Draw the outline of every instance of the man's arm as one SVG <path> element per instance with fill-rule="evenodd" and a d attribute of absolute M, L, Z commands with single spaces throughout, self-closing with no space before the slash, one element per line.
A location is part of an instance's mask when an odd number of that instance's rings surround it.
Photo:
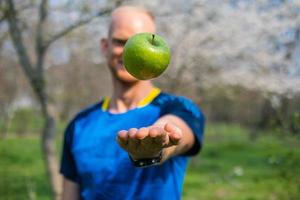
<path fill-rule="evenodd" d="M 63 191 L 62 200 L 80 200 L 79 189 L 79 188 L 78 184 L 65 178 L 63 178 Z"/>
<path fill-rule="evenodd" d="M 195 138 L 191 129 L 182 119 L 174 115 L 165 115 L 156 121 L 152 126 L 138 129 L 134 128 L 128 130 L 123 130 L 119 132 L 117 138 L 118 142 L 123 149 L 128 152 L 130 156 L 134 159 L 139 159 L 156 157 L 162 150 L 162 162 L 175 155 L 185 154 L 194 144 Z"/>

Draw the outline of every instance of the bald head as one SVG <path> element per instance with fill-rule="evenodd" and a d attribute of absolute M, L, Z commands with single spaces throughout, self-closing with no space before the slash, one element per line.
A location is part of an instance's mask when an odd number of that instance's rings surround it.
<path fill-rule="evenodd" d="M 150 32 L 154 33 L 156 28 L 155 26 L 154 17 L 152 13 L 144 8 L 140 7 L 130 6 L 121 6 L 113 11 L 111 17 L 110 25 L 109 30 L 109 38 L 114 32 L 114 31 L 119 29 L 126 30 L 137 33 L 142 32 Z"/>
<path fill-rule="evenodd" d="M 101 39 L 101 51 L 105 56 L 110 70 L 112 74 L 113 79 L 120 82 L 125 83 L 135 83 L 139 81 L 129 74 L 126 70 L 123 64 L 123 54 L 124 46 L 129 38 L 134 35 L 138 33 L 146 32 L 155 33 L 155 28 L 154 17 L 150 12 L 143 8 L 131 6 L 121 6 L 113 11 L 111 17 L 109 32 L 108 37 Z"/>

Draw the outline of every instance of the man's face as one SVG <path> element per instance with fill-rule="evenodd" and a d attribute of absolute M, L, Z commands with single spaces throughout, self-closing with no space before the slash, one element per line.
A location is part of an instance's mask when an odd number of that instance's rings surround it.
<path fill-rule="evenodd" d="M 114 15 L 112 19 L 112 23 L 110 33 L 107 39 L 102 39 L 101 42 L 102 51 L 106 57 L 107 63 L 113 75 L 113 77 L 120 81 L 128 83 L 139 81 L 129 74 L 126 70 L 123 64 L 123 60 L 122 58 L 124 45 L 129 38 L 134 35 L 141 32 L 154 32 L 155 30 L 154 24 L 151 18 L 147 15 L 145 13 L 120 11 Z"/>

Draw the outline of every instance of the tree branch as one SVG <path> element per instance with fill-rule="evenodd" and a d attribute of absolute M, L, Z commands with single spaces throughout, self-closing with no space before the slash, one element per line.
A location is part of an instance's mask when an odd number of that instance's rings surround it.
<path fill-rule="evenodd" d="M 85 18 L 79 20 L 67 27 L 61 31 L 55 34 L 46 41 L 45 42 L 44 44 L 45 48 L 49 47 L 52 43 L 69 33 L 75 29 L 79 27 L 87 24 L 97 17 L 108 15 L 113 9 L 114 8 L 120 6 L 123 2 L 125 0 L 115 0 L 115 5 L 104 9 L 92 15 Z"/>
<path fill-rule="evenodd" d="M 37 58 L 36 67 L 38 71 L 39 75 L 42 75 L 43 65 L 44 56 L 46 48 L 44 45 L 44 28 L 46 20 L 48 13 L 48 0 L 42 0 L 39 7 L 39 19 L 36 31 L 36 45 L 35 49 Z"/>
<path fill-rule="evenodd" d="M 72 24 L 68 27 L 52 36 L 48 41 L 46 41 L 44 45 L 47 47 L 52 43 L 57 40 L 69 33 L 75 29 L 86 24 L 90 22 L 94 19 L 98 17 L 103 16 L 109 14 L 112 10 L 114 8 L 107 8 L 103 10 L 102 10 L 99 12 L 86 18 L 80 20 L 75 22 L 76 23 Z"/>
<path fill-rule="evenodd" d="M 3 5 L 5 5 L 3 0 L 2 2 L 1 0 L 0 5 L 0 12 L 1 10 L 0 14 L 1 12 L 0 19 L 0 24 L 5 21 L 7 16 L 6 15 L 7 11 L 6 13 L 6 7 Z M 28 3 L 30 4 L 27 4 L 19 7 L 21 8 L 17 9 L 15 7 L 15 11 L 17 14 L 21 11 L 22 11 L 33 8 L 34 6 L 34 4 L 32 3 Z"/>
<path fill-rule="evenodd" d="M 20 63 L 28 78 L 32 81 L 34 80 L 34 73 L 31 62 L 24 44 L 21 31 L 18 25 L 17 12 L 16 14 L 15 6 L 13 0 L 6 0 L 7 7 L 6 14 L 5 13 L 6 17 L 7 23 L 8 21 L 10 35 L 18 56 Z"/>
<path fill-rule="evenodd" d="M 36 32 L 36 52 L 39 52 L 40 48 L 44 47 L 43 46 L 43 38 L 44 26 L 43 26 L 45 22 L 48 12 L 47 8 L 48 0 L 42 0 L 40 5 L 39 8 L 39 19 Z"/>

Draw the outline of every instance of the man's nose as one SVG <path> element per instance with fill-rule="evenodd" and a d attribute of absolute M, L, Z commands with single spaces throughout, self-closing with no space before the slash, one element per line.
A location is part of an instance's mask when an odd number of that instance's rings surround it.
<path fill-rule="evenodd" d="M 117 55 L 122 55 L 123 54 L 124 46 L 120 46 L 122 45 L 115 47 L 114 49 L 114 53 Z"/>

